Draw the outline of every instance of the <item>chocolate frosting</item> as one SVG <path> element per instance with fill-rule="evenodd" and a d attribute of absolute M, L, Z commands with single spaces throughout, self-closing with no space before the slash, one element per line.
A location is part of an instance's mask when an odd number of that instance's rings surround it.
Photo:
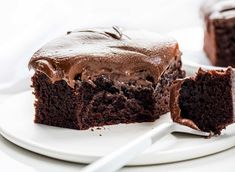
<path fill-rule="evenodd" d="M 156 83 L 163 72 L 164 72 L 171 62 L 180 58 L 180 53 L 177 41 L 166 36 L 162 36 L 158 34 L 145 31 L 139 31 L 125 30 L 122 33 L 118 27 L 113 27 L 111 28 L 107 28 L 89 29 L 72 31 L 67 32 L 67 34 L 46 44 L 33 55 L 29 63 L 29 68 L 33 68 L 37 72 L 41 72 L 45 74 L 54 82 L 60 80 L 65 80 L 72 88 L 74 85 L 76 75 L 82 80 L 91 80 L 96 76 L 100 74 L 109 74 L 114 80 L 118 80 L 124 82 L 131 79 L 139 80 L 143 74 L 152 76 Z"/>
<path fill-rule="evenodd" d="M 202 15 L 206 18 L 214 20 L 215 19 L 227 19 L 231 20 L 235 19 L 235 1 L 233 0 L 208 0 L 210 1 L 206 1 L 206 2 L 201 8 Z"/>

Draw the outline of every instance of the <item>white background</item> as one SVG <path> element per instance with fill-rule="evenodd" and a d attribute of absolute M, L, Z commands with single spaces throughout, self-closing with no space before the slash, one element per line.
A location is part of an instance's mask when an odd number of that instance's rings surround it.
<path fill-rule="evenodd" d="M 198 26 L 201 24 L 199 16 L 199 6 L 203 0 L 115 0 L 39 0 L 37 1 L 33 0 L 0 0 L 0 86 L 11 82 L 28 75 L 28 71 L 27 64 L 32 54 L 42 45 L 49 40 L 65 33 L 66 31 L 84 27 L 99 26 L 109 26 L 116 25 L 129 28 L 146 29 L 157 32 L 165 33 L 184 28 Z M 82 165 L 64 162 L 44 157 L 22 149 L 12 144 L 4 139 L 0 135 L 0 171 L 64 171 L 79 171 L 82 167 Z M 224 171 L 234 171 L 235 167 L 235 148 L 234 148 L 218 154 L 194 160 L 177 163 L 152 166 L 124 168 L 122 171 L 180 171 Z"/>

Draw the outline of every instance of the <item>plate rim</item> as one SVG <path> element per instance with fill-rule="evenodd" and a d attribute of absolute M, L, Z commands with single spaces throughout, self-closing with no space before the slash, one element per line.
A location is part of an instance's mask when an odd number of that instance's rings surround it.
<path fill-rule="evenodd" d="M 206 156 L 220 152 L 229 149 L 235 145 L 235 135 L 228 138 L 217 140 L 215 142 L 216 148 L 210 148 L 215 146 L 211 146 L 211 143 L 206 143 L 202 146 L 198 145 L 196 150 L 195 146 L 188 148 L 183 148 L 176 150 L 164 151 L 143 153 L 139 155 L 134 159 L 127 164 L 127 166 L 135 166 L 150 165 L 168 163 L 176 162 L 193 159 Z M 24 140 L 20 137 L 18 137 L 8 132 L 4 129 L 4 125 L 0 125 L 0 134 L 5 138 L 11 142 L 27 150 L 49 157 L 56 159 L 72 162 L 86 164 L 90 163 L 102 157 L 102 156 L 82 154 L 78 154 L 69 152 L 65 152 L 62 150 L 59 151 L 56 149 L 46 146 L 43 147 L 42 144 L 39 144 L 34 141 L 30 140 Z M 17 99 L 17 97 L 28 94 L 28 96 L 32 93 L 29 90 L 13 96 L 1 104 L 0 107 L 3 107 L 5 103 L 9 103 L 13 99 Z M 173 155 L 177 155 L 182 151 L 187 155 L 176 159 L 172 158 L 172 154 Z M 159 156 L 171 157 L 171 160 L 155 160 Z M 192 152 L 199 149 L 203 149 L 193 155 L 192 156 Z M 146 158 L 150 160 L 146 163 Z M 153 157 L 156 158 L 154 161 Z M 32 126 L 34 124 L 32 121 Z"/>

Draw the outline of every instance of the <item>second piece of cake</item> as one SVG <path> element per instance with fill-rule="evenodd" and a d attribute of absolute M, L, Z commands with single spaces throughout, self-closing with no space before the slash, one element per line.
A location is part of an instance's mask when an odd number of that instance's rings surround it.
<path fill-rule="evenodd" d="M 201 11 L 203 17 L 204 23 L 204 50 L 213 65 L 220 66 L 226 66 L 224 67 L 230 66 L 235 67 L 235 0 L 209 0 L 202 6 Z"/>
<path fill-rule="evenodd" d="M 220 134 L 221 130 L 225 128 L 228 125 L 234 122 L 235 115 L 235 74 L 232 68 L 229 68 L 225 71 L 215 71 L 217 70 L 205 71 L 200 69 L 195 77 L 191 77 L 176 81 L 172 87 L 171 91 L 170 100 L 170 108 L 173 121 L 183 124 L 195 129 L 200 130 L 207 132 L 212 132 L 215 134 Z"/>

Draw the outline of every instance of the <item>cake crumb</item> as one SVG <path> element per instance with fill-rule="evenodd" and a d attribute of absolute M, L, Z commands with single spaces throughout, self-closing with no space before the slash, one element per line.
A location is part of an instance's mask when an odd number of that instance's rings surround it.
<path fill-rule="evenodd" d="M 91 131 L 94 131 L 93 127 L 92 129 L 91 127 Z"/>

